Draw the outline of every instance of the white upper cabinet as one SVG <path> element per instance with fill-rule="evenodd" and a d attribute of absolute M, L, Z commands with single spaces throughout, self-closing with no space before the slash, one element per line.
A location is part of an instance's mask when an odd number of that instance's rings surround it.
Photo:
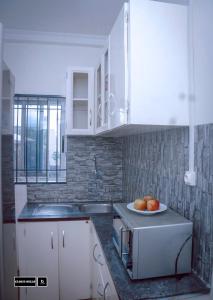
<path fill-rule="evenodd" d="M 109 71 L 108 73 L 109 67 L 109 52 L 107 47 L 103 52 L 101 59 L 95 71 L 95 133 L 99 133 L 104 131 L 108 129 L 108 112 L 109 90 Z"/>
<path fill-rule="evenodd" d="M 109 130 L 124 124 L 137 125 L 158 125 L 173 126 L 188 125 L 189 121 L 188 108 L 188 26 L 187 20 L 188 7 L 184 5 L 148 0 L 130 0 L 129 3 L 125 3 L 112 29 L 109 39 L 109 75 L 110 79 L 109 92 Z"/>
<path fill-rule="evenodd" d="M 128 5 L 129 4 L 125 3 L 111 31 L 109 38 L 109 127 L 110 129 L 127 123 L 127 119 L 128 83 L 127 79 L 128 74 L 127 55 L 127 25 Z"/>
<path fill-rule="evenodd" d="M 9 134 L 13 134 L 13 112 L 14 106 L 13 108 L 14 100 L 15 80 L 15 78 L 11 71 L 5 66 L 2 75 L 3 75 L 2 86 L 2 134 L 8 135 Z"/>
<path fill-rule="evenodd" d="M 102 109 L 103 101 L 103 97 L 102 78 L 103 77 L 102 70 L 102 65 L 103 64 L 99 63 L 95 71 L 95 127 L 96 133 L 98 133 L 102 130 L 103 122 L 103 117 L 102 113 L 103 107 Z"/>
<path fill-rule="evenodd" d="M 92 68 L 84 68 L 72 67 L 67 71 L 66 94 L 66 135 L 90 135 L 94 134 L 94 72 Z"/>

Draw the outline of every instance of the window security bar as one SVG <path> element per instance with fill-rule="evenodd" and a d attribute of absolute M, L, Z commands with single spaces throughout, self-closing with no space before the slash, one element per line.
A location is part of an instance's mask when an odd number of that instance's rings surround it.
<path fill-rule="evenodd" d="M 65 154 L 63 150 L 63 140 L 65 132 L 65 98 L 59 96 L 25 95 L 16 94 L 14 98 L 14 179 L 16 183 L 58 183 L 66 181 L 66 163 Z"/>

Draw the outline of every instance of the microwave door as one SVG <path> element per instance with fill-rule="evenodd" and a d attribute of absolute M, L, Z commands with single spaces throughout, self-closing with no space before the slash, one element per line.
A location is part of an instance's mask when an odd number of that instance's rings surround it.
<path fill-rule="evenodd" d="M 121 255 L 121 231 L 123 227 L 123 224 L 120 218 L 114 218 L 113 223 L 113 242 L 117 251 L 119 255 L 120 257 Z"/>

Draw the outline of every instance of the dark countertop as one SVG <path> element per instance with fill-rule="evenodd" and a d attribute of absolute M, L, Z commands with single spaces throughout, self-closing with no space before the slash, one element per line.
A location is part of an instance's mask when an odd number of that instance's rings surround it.
<path fill-rule="evenodd" d="M 130 279 L 118 255 L 112 242 L 112 215 L 104 216 L 93 216 L 92 220 L 94 224 L 100 241 L 103 249 L 110 272 L 118 294 L 120 299 L 124 300 L 145 299 L 158 299 L 171 296 L 187 294 L 192 293 L 208 293 L 209 289 L 205 286 L 199 278 L 193 274 L 176 277 L 165 277 L 153 279 L 149 279 L 133 281 Z"/>
<path fill-rule="evenodd" d="M 91 219 L 95 227 L 106 258 L 107 263 L 117 292 L 121 300 L 157 299 L 179 295 L 194 293 L 207 293 L 210 291 L 197 276 L 193 274 L 186 275 L 175 277 L 165 277 L 161 278 L 132 281 L 129 277 L 118 255 L 112 242 L 112 227 L 113 213 L 103 214 L 88 214 L 77 210 L 67 214 L 66 210 L 63 214 L 57 214 L 49 216 L 45 215 L 36 216 L 35 210 L 38 204 L 27 204 L 24 208 L 19 217 L 19 222 L 46 221 L 71 220 Z"/>

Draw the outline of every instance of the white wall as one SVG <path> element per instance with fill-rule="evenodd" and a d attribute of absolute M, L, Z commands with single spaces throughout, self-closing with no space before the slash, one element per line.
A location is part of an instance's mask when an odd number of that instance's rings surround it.
<path fill-rule="evenodd" d="M 65 80 L 66 70 L 68 66 L 86 66 L 93 67 L 97 64 L 101 51 L 100 47 L 85 46 L 60 44 L 32 42 L 23 41 L 6 41 L 4 44 L 4 59 L 15 76 L 16 82 L 15 92 L 19 93 L 61 95 L 65 95 Z"/>
<path fill-rule="evenodd" d="M 213 123 L 213 0 L 191 0 L 191 8 L 193 11 L 193 33 L 194 55 L 194 72 L 195 106 L 195 124 L 202 124 Z"/>

